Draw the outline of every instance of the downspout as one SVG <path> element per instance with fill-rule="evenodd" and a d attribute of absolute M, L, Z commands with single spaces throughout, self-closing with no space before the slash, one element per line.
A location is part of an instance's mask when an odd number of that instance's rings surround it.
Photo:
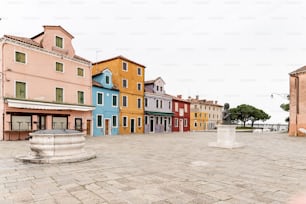
<path fill-rule="evenodd" d="M 299 78 L 297 74 L 295 77 L 296 94 L 296 127 L 295 136 L 298 136 L 298 122 L 299 106 Z"/>
<path fill-rule="evenodd" d="M 4 136 L 5 122 L 4 104 L 4 51 L 3 53 L 4 47 L 5 43 L 6 45 L 6 41 L 4 38 L 1 48 L 1 55 L 2 53 L 1 60 L 1 90 L 2 88 L 1 92 L 1 96 L 0 96 L 3 101 L 0 101 L 3 103 L 2 106 L 2 120 L 3 118 L 2 125 L 3 125 L 2 132 L 2 140 L 4 140 Z"/>

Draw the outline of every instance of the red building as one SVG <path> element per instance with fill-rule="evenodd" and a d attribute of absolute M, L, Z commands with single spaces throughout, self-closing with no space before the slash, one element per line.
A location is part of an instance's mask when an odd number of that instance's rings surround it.
<path fill-rule="evenodd" d="M 172 110 L 174 114 L 172 118 L 172 131 L 175 132 L 183 132 L 190 131 L 190 102 L 186 100 L 182 99 L 182 95 L 178 95 L 177 97 L 173 96 L 172 97 Z"/>

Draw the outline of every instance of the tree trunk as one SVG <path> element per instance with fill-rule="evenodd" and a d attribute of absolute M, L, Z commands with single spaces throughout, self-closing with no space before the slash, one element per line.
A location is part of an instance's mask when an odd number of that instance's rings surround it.
<path fill-rule="evenodd" d="M 251 127 L 253 128 L 255 120 L 254 122 L 252 119 Z"/>

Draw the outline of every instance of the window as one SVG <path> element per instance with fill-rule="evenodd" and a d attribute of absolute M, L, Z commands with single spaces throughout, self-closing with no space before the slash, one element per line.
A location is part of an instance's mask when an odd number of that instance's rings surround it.
<path fill-rule="evenodd" d="M 105 82 L 106 84 L 110 84 L 110 77 L 108 76 L 105 77 Z"/>
<path fill-rule="evenodd" d="M 197 127 L 197 121 L 194 122 L 194 127 Z"/>
<path fill-rule="evenodd" d="M 174 123 L 175 123 L 175 127 L 178 127 L 178 120 L 179 119 L 175 118 Z"/>
<path fill-rule="evenodd" d="M 178 112 L 178 102 L 175 102 L 175 111 Z"/>
<path fill-rule="evenodd" d="M 75 130 L 82 131 L 82 119 L 80 118 L 75 118 Z"/>
<path fill-rule="evenodd" d="M 61 48 L 63 48 L 63 38 L 56 36 L 56 47 Z"/>
<path fill-rule="evenodd" d="M 141 105 L 142 101 L 141 98 L 138 98 L 137 101 L 137 108 L 140 109 L 142 108 L 142 103 Z"/>
<path fill-rule="evenodd" d="M 145 107 L 149 106 L 148 105 L 148 99 L 146 97 L 144 103 L 145 103 Z"/>
<path fill-rule="evenodd" d="M 188 112 L 188 108 L 187 104 L 184 104 L 184 112 L 187 113 Z"/>
<path fill-rule="evenodd" d="M 15 54 L 15 61 L 18 62 L 22 63 L 26 63 L 26 54 L 21 52 L 16 51 Z"/>
<path fill-rule="evenodd" d="M 11 118 L 11 130 L 18 130 L 16 131 L 25 130 L 31 130 L 32 118 L 31 116 L 22 116 L 12 115 Z"/>
<path fill-rule="evenodd" d="M 122 106 L 127 107 L 128 105 L 127 96 L 122 96 Z"/>
<path fill-rule="evenodd" d="M 187 127 L 188 125 L 188 120 L 186 119 L 184 119 L 184 127 Z"/>
<path fill-rule="evenodd" d="M 160 91 L 162 92 L 163 91 L 163 87 L 160 87 Z"/>
<path fill-rule="evenodd" d="M 193 114 L 195 115 L 195 118 L 197 118 L 197 113 Z"/>
<path fill-rule="evenodd" d="M 138 76 L 141 76 L 142 75 L 141 70 L 140 66 L 139 68 L 138 66 L 137 71 Z"/>
<path fill-rule="evenodd" d="M 78 104 L 84 104 L 84 93 L 85 92 L 81 91 L 76 92 L 78 93 Z"/>
<path fill-rule="evenodd" d="M 157 86 L 157 91 L 159 91 L 159 86 Z"/>
<path fill-rule="evenodd" d="M 112 95 L 112 105 L 113 107 L 117 107 L 118 105 L 118 96 L 116 95 Z"/>
<path fill-rule="evenodd" d="M 169 111 L 171 108 L 171 102 L 169 102 L 168 105 Z"/>
<path fill-rule="evenodd" d="M 160 124 L 162 124 L 162 117 L 160 117 Z"/>
<path fill-rule="evenodd" d="M 122 62 L 122 70 L 124 71 L 128 71 L 128 64 L 126 62 Z"/>
<path fill-rule="evenodd" d="M 63 72 L 63 63 L 57 62 L 56 63 L 56 71 L 59 72 Z"/>
<path fill-rule="evenodd" d="M 145 125 L 149 124 L 148 123 L 148 116 L 145 116 Z"/>
<path fill-rule="evenodd" d="M 123 116 L 122 120 L 123 126 L 123 127 L 127 127 L 128 126 L 127 122 L 128 120 L 127 116 Z"/>
<path fill-rule="evenodd" d="M 53 128 L 54 129 L 66 129 L 68 128 L 67 124 L 68 126 L 68 118 L 66 117 L 59 117 L 53 116 L 52 120 Z"/>
<path fill-rule="evenodd" d="M 63 88 L 56 88 L 56 102 L 61 103 L 63 102 Z"/>
<path fill-rule="evenodd" d="M 112 117 L 112 127 L 117 127 L 117 117 L 118 116 L 114 115 Z"/>
<path fill-rule="evenodd" d="M 96 118 L 96 126 L 99 128 L 103 128 L 103 116 L 101 115 L 97 115 Z"/>
<path fill-rule="evenodd" d="M 159 100 L 156 100 L 156 108 L 160 107 L 159 106 Z"/>
<path fill-rule="evenodd" d="M 156 125 L 158 125 L 159 117 L 156 117 Z"/>
<path fill-rule="evenodd" d="M 142 127 L 142 117 L 138 117 L 137 119 L 137 123 L 138 127 Z"/>
<path fill-rule="evenodd" d="M 84 75 L 84 69 L 80 68 L 77 68 L 77 75 L 83 77 Z"/>
<path fill-rule="evenodd" d="M 162 104 L 162 100 L 160 100 L 160 108 L 162 108 L 163 102 Z"/>
<path fill-rule="evenodd" d="M 26 83 L 24 82 L 19 82 L 17 81 L 15 85 L 16 86 L 15 88 L 15 92 L 16 98 L 23 99 L 27 98 L 26 97 Z"/>
<path fill-rule="evenodd" d="M 137 90 L 140 91 L 142 90 L 142 84 L 141 83 L 137 83 Z"/>
<path fill-rule="evenodd" d="M 97 94 L 97 105 L 103 105 L 103 93 L 99 92 Z"/>
<path fill-rule="evenodd" d="M 123 79 L 122 82 L 122 87 L 124 88 L 128 88 L 128 80 L 127 79 Z"/>

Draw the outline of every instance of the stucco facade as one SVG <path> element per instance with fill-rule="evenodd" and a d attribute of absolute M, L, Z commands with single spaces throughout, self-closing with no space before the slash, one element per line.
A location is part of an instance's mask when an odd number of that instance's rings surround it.
<path fill-rule="evenodd" d="M 145 82 L 145 100 L 144 104 L 145 108 L 145 133 L 164 133 L 172 131 L 172 96 L 166 95 L 165 88 L 165 83 L 160 76 L 157 79 L 148 81 Z"/>
<path fill-rule="evenodd" d="M 92 74 L 94 75 L 100 72 L 106 68 L 112 72 L 114 85 L 118 88 L 120 93 L 119 116 L 119 134 L 144 133 L 144 126 L 143 128 L 144 120 L 144 86 L 145 66 L 128 59 L 122 56 L 118 56 L 113 58 L 97 62 L 93 64 Z"/>
<path fill-rule="evenodd" d="M 289 112 L 290 110 L 289 119 L 290 117 L 289 124 L 289 135 L 292 136 L 305 136 L 305 132 L 298 130 L 301 128 L 306 129 L 306 66 L 305 66 L 298 69 L 294 71 L 295 72 L 290 73 L 290 103 Z"/>
<path fill-rule="evenodd" d="M 191 98 L 191 97 L 187 100 L 191 103 L 190 106 L 190 130 L 193 131 L 203 131 L 208 129 L 208 122 L 209 114 L 206 109 L 206 105 L 201 99 L 200 101 L 198 96 L 195 97 L 197 98 Z"/>
<path fill-rule="evenodd" d="M 2 76 L 0 81 L 1 83 L 1 93 L 0 106 L 3 117 L 0 117 L 0 139 L 8 140 L 25 139 L 29 132 L 40 129 L 77 129 L 91 135 L 92 133 L 92 111 L 93 109 L 91 97 L 91 62 L 76 55 L 72 43 L 73 36 L 59 26 L 44 26 L 44 31 L 32 38 L 28 38 L 6 35 L 0 39 L 0 60 Z"/>
<path fill-rule="evenodd" d="M 172 96 L 172 111 L 174 114 L 172 118 L 172 131 L 175 132 L 183 132 L 190 131 L 190 102 L 181 98 L 183 97 L 180 95 L 176 96 L 178 97 Z"/>
<path fill-rule="evenodd" d="M 93 85 L 92 96 L 93 104 L 96 108 L 93 112 L 93 136 L 112 135 L 117 135 L 119 132 L 118 119 L 119 121 L 119 90 L 114 87 L 112 80 L 112 74 L 110 70 L 106 69 L 99 74 L 93 76 Z"/>

